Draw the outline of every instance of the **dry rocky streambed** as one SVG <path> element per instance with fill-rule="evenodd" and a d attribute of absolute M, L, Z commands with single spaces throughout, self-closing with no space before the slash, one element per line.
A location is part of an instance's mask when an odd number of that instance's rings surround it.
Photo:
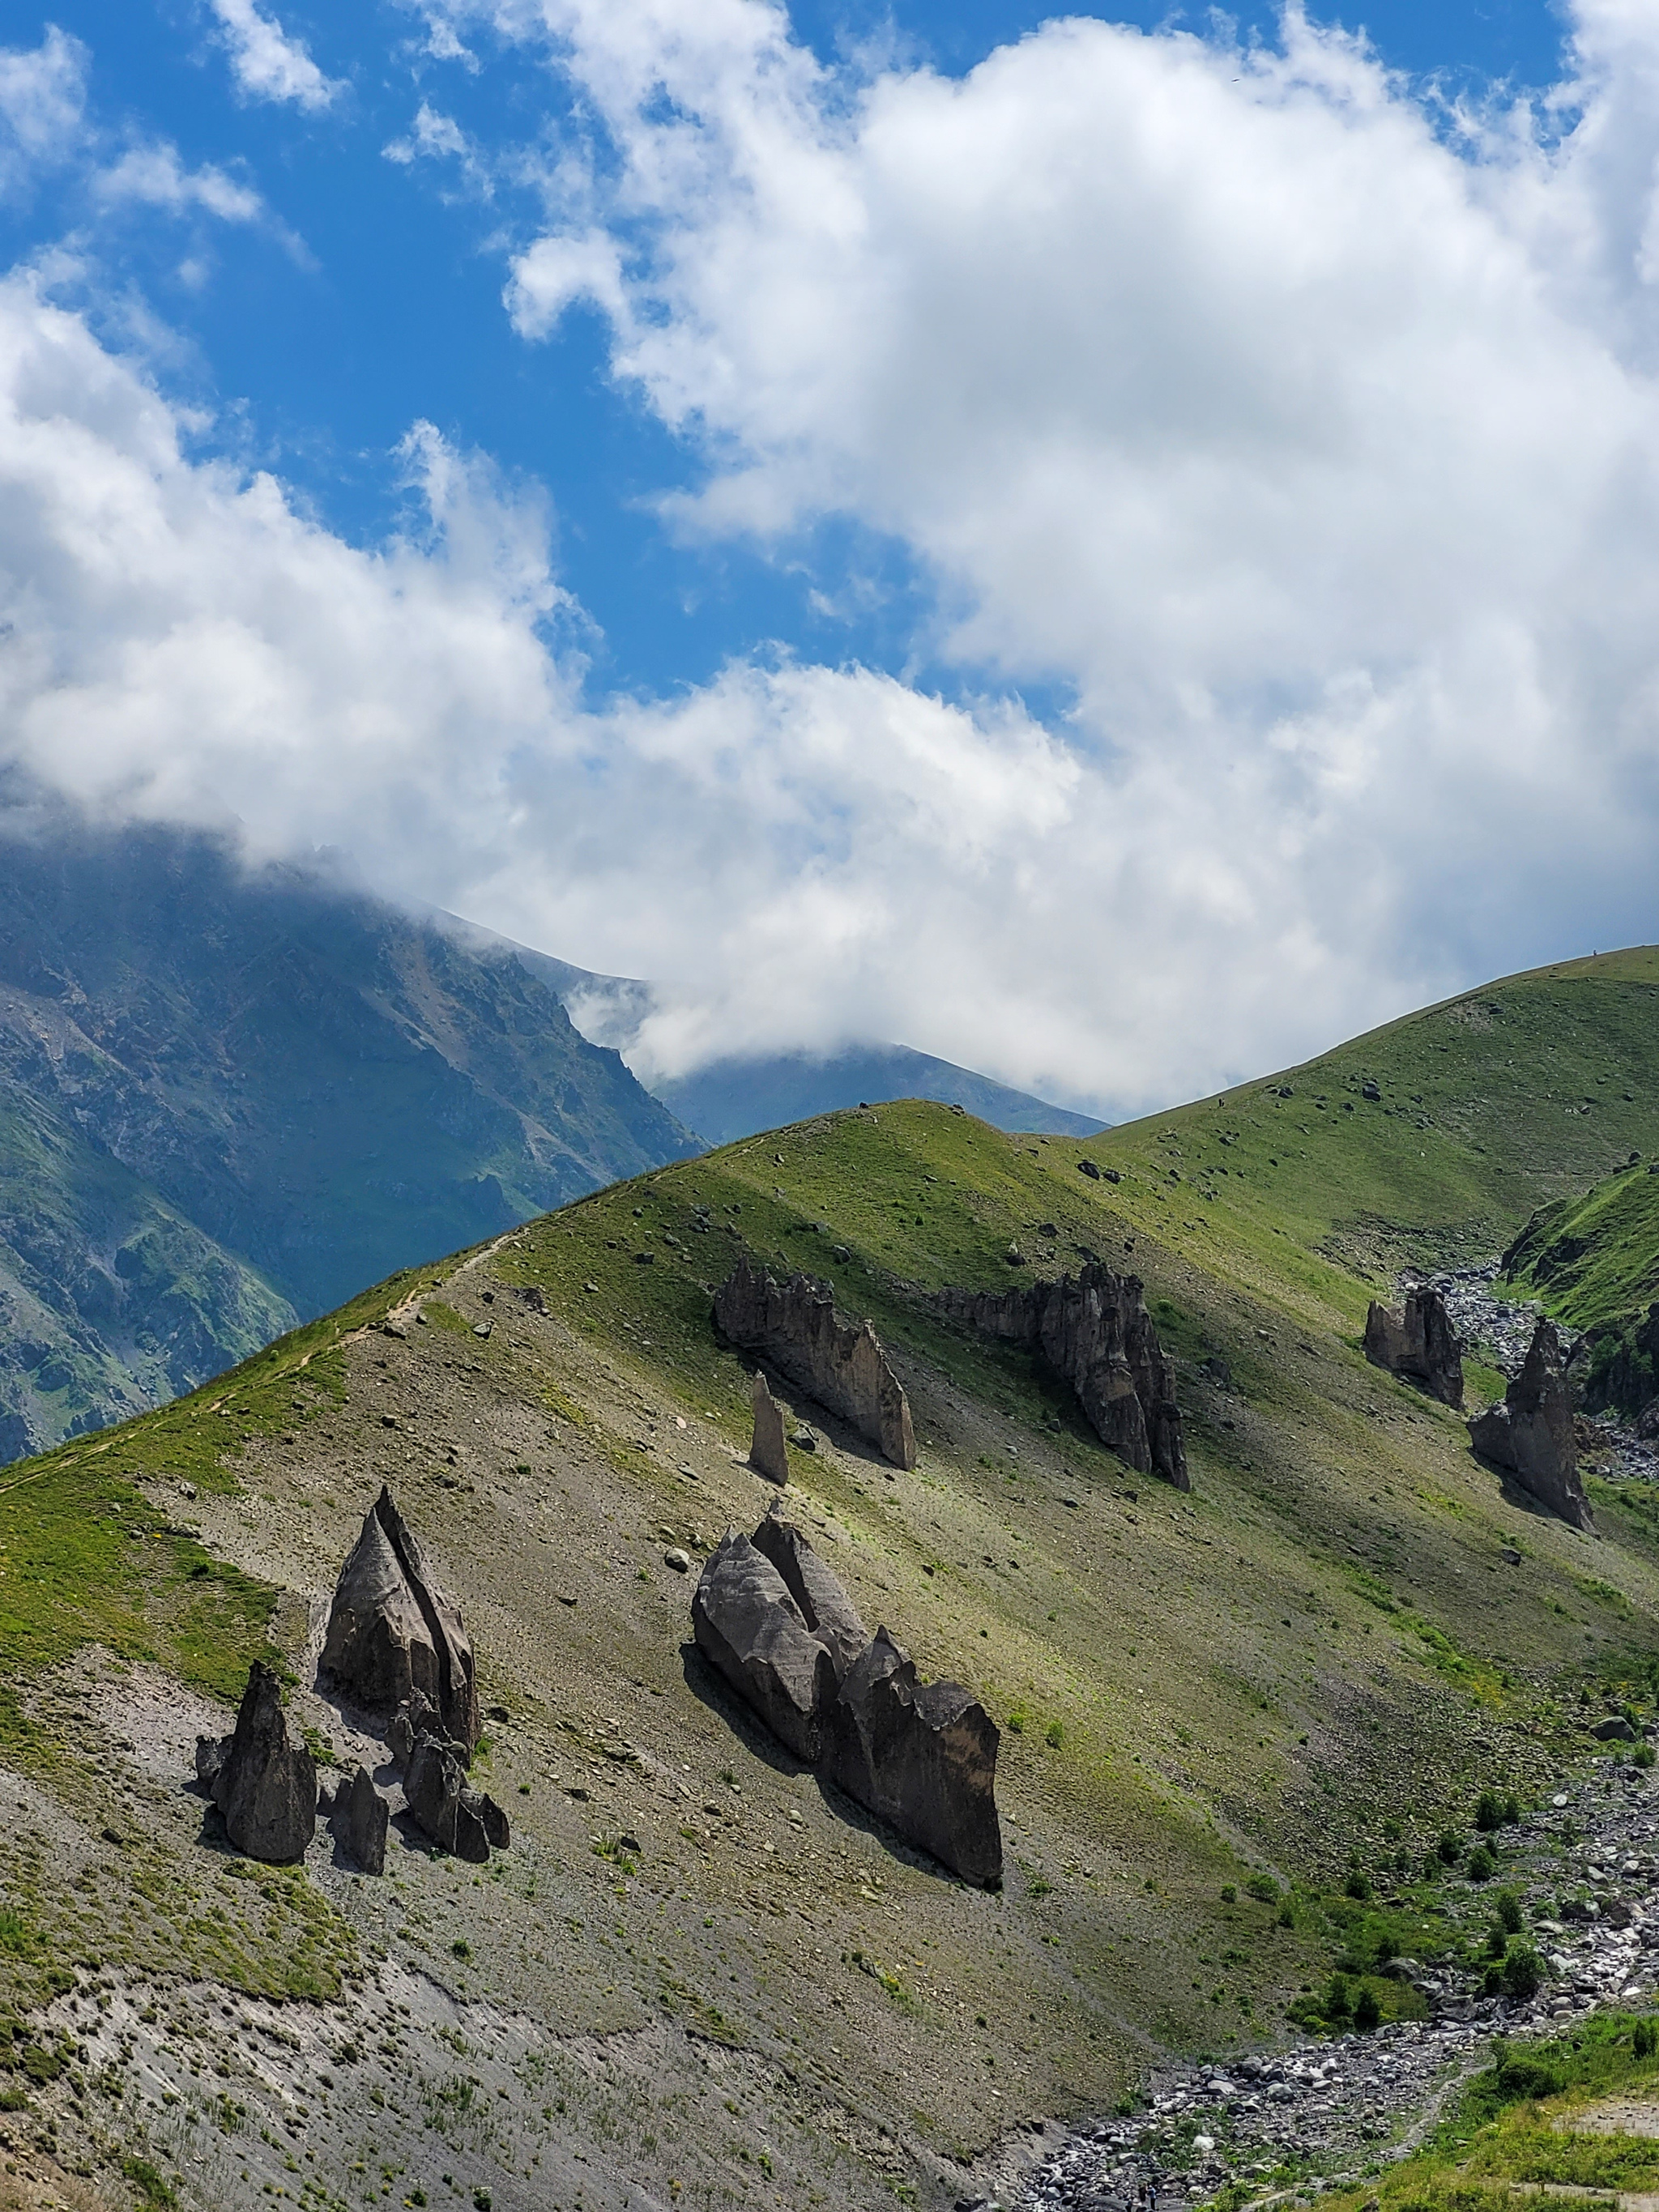
<path fill-rule="evenodd" d="M 1157 2069 L 1133 2114 L 1075 2129 L 1045 2153 L 1046 2130 L 1032 2141 L 1037 2162 L 1008 2179 L 998 2197 L 964 2197 L 963 2206 L 1018 2205 L 1044 2212 L 1125 2212 L 1155 2203 L 1167 2212 L 1212 2197 L 1231 2183 L 1243 2183 L 1256 2197 L 1303 2195 L 1339 2178 L 1352 2182 L 1381 2161 L 1407 2154 L 1466 2078 L 1488 2061 L 1493 2035 L 1538 2035 L 1560 2030 L 1603 2002 L 1648 2003 L 1659 1983 L 1659 1802 L 1650 1771 L 1599 1759 L 1516 1829 L 1504 1880 L 1526 1900 L 1528 1924 L 1551 1973 L 1535 1998 L 1522 2005 L 1480 1996 L 1478 1980 L 1463 1970 L 1414 1976 L 1431 2002 L 1431 2016 L 1229 2063 Z M 1550 1914 L 1560 1894 L 1583 1891 L 1595 1900 L 1595 1917 L 1567 1924 Z"/>

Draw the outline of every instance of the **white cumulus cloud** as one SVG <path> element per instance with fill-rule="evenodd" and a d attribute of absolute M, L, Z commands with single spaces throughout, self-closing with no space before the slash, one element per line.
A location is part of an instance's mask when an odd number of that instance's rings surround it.
<path fill-rule="evenodd" d="M 82 128 L 88 58 L 85 46 L 57 27 L 48 25 L 39 46 L 32 49 L 0 48 L 0 195 L 17 192 L 39 172 L 55 167 L 74 155 Z"/>
<path fill-rule="evenodd" d="M 308 112 L 326 109 L 344 89 L 343 82 L 328 78 L 314 61 L 302 41 L 287 35 L 277 19 L 261 11 L 252 0 L 208 0 L 217 21 L 238 87 L 247 97 L 275 102 L 291 102 Z"/>
<path fill-rule="evenodd" d="M 109 203 L 133 203 L 180 213 L 198 210 L 227 222 L 246 223 L 258 220 L 265 211 L 261 195 L 216 165 L 205 164 L 193 171 L 185 166 L 174 145 L 162 142 L 132 149 L 94 179 L 98 197 Z"/>
<path fill-rule="evenodd" d="M 543 172 L 548 218 L 514 252 L 507 305 L 529 342 L 581 300 L 611 317 L 615 376 L 701 458 L 702 478 L 665 511 L 692 541 L 737 536 L 810 565 L 826 520 L 885 538 L 934 589 L 916 660 L 956 665 L 953 699 L 895 675 L 763 653 L 672 698 L 596 702 L 585 693 L 581 622 L 550 570 L 543 506 L 421 426 L 404 448 L 416 503 L 403 537 L 362 550 L 307 518 L 276 481 L 191 459 L 164 395 L 19 280 L 0 292 L 0 723 L 11 758 L 95 807 L 244 823 L 258 850 L 347 845 L 372 876 L 588 965 L 661 979 L 665 993 L 641 1050 L 666 1072 L 723 1050 L 891 1036 L 1073 1102 L 1127 1106 L 1200 1091 L 1507 966 L 1656 934 L 1651 854 L 1659 830 L 1658 39 L 1642 9 L 1587 0 L 1574 19 L 1573 76 L 1550 108 L 1429 115 L 1355 43 L 1289 18 L 1273 52 L 1079 19 L 1050 24 L 957 82 L 908 64 L 826 71 L 761 0 L 513 0 L 443 17 L 524 42 L 572 81 L 553 109 L 589 143 L 552 147 Z M 1043 720 L 1018 702 L 1034 685 L 1068 703 Z"/>

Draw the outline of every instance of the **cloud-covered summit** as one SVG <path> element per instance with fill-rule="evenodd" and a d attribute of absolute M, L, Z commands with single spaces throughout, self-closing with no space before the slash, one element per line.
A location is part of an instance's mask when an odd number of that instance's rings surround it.
<path fill-rule="evenodd" d="M 603 316 L 613 386 L 694 464 L 657 501 L 663 528 L 717 564 L 728 544 L 820 573 L 831 541 L 854 549 L 830 591 L 877 592 L 882 547 L 919 579 L 910 655 L 884 672 L 761 640 L 710 681 L 658 696 L 595 692 L 592 627 L 553 556 L 546 494 L 422 424 L 403 444 L 411 505 L 397 534 L 354 544 L 270 473 L 204 455 L 199 429 L 147 371 L 22 273 L 0 294 L 0 692 L 13 753 L 93 807 L 245 823 L 260 849 L 349 845 L 370 878 L 596 969 L 660 980 L 641 1066 L 672 1073 L 719 1054 L 891 1036 L 1045 1094 L 1113 1111 L 1218 1083 L 1486 973 L 1655 933 L 1650 860 L 1659 812 L 1659 395 L 1655 392 L 1659 33 L 1644 11 L 1590 0 L 1574 14 L 1571 75 L 1548 101 L 1450 109 L 1391 76 L 1361 43 L 1290 15 L 1271 47 L 1070 18 L 999 50 L 963 78 L 879 58 L 826 68 L 763 0 L 503 3 L 423 9 L 422 76 L 388 167 L 408 180 L 464 155 L 532 374 L 573 305 Z M 534 145 L 490 147 L 447 118 L 443 58 L 459 73 L 541 71 L 546 123 Z"/>

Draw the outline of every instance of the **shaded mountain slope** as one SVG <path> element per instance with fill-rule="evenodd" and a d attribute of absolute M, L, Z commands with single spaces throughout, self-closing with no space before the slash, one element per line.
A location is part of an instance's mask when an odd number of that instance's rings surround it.
<path fill-rule="evenodd" d="M 40 837 L 7 836 L 0 876 L 0 1160 L 12 1163 L 1 1269 L 16 1304 L 0 1418 L 37 1443 L 201 1380 L 295 1318 L 319 1312 L 403 1261 L 489 1233 L 608 1179 L 696 1148 L 664 1109 L 639 1088 L 615 1054 L 591 1047 L 571 1026 L 558 1000 L 512 957 L 292 869 L 246 874 L 212 842 L 153 831 L 102 839 L 57 826 Z"/>
<path fill-rule="evenodd" d="M 691 2203 L 945 2205 L 1001 2189 L 1018 2162 L 1019 2121 L 1109 2106 L 1164 2050 L 1228 2051 L 1312 2016 L 1338 1960 L 1388 2014 L 1422 2003 L 1382 1960 L 1481 1954 L 1492 1893 L 1433 1850 L 1448 1826 L 1467 1839 L 1477 1790 L 1540 1792 L 1610 1695 L 1654 1711 L 1659 1542 L 1619 1484 L 1593 1483 L 1599 1538 L 1544 1517 L 1472 1459 L 1457 1416 L 1364 1363 L 1356 1340 L 1367 1294 L 1401 1259 L 1504 1243 L 1555 1179 L 1638 1131 L 1589 1126 L 1643 1108 L 1645 1040 L 1613 975 L 1592 968 L 1474 994 L 1535 1040 L 1526 1059 L 1444 1008 L 1239 1094 L 1088 1140 L 1014 1137 L 925 1103 L 826 1116 L 617 1185 L 366 1296 L 192 1398 L 15 1472 L 0 1522 L 0 1771 L 21 1842 L 0 1887 L 19 1936 L 0 1960 L 1 1998 L 42 2019 L 60 1959 L 94 1956 L 119 2028 L 100 2040 L 108 2098 L 30 2092 L 68 2157 L 148 2159 L 185 2206 L 252 2206 L 300 2166 L 312 2191 L 351 2196 L 354 2171 L 389 2168 L 404 2192 L 486 2191 L 497 2211 Z M 799 1395 L 817 1449 L 791 1449 L 788 1504 L 872 1623 L 884 1622 L 929 1674 L 967 1681 L 1004 1728 L 999 1785 L 1010 1854 L 1001 1895 L 963 1890 L 813 1780 L 751 1723 L 689 1650 L 688 1582 L 667 1560 L 757 1518 L 773 1492 L 746 1468 L 750 1376 L 710 1326 L 711 1293 L 738 1249 L 829 1276 L 846 1311 L 873 1318 L 911 1398 L 920 1457 L 900 1473 Z M 514 1818 L 514 1846 L 481 1874 L 398 1843 L 390 1881 L 358 1881 L 315 1845 L 302 1874 L 233 1878 L 177 1782 L 267 1635 L 294 1672 L 294 1717 L 347 1747 L 348 1721 L 317 1692 L 315 1622 L 366 1505 L 389 1479 L 468 1622 L 492 1719 L 481 1773 Z M 1056 1273 L 1091 1254 L 1139 1270 L 1178 1376 L 1193 1493 L 1127 1475 L 1032 1360 L 941 1322 L 926 1294 Z M 1618 1103 L 1567 1118 L 1558 1040 Z M 281 2093 L 282 2035 L 333 2084 L 327 2101 Z M 247 2124 L 221 2138 L 211 2115 L 222 2093 Z M 1559 1116 L 1573 1157 L 1553 1165 L 1547 1139 Z"/>
<path fill-rule="evenodd" d="M 682 1078 L 658 1079 L 652 1091 L 681 1121 L 714 1145 L 727 1144 L 768 1128 L 869 1102 L 915 1098 L 955 1104 L 1004 1131 L 1090 1135 L 1104 1126 L 938 1058 L 900 1047 L 872 1046 L 820 1057 L 803 1054 L 733 1057 L 712 1062 Z"/>

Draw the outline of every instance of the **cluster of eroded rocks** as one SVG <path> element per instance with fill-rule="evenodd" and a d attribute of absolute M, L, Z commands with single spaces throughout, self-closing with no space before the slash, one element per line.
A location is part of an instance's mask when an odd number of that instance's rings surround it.
<path fill-rule="evenodd" d="M 872 1637 L 837 1577 L 783 1514 L 778 1500 L 750 1536 L 730 1531 L 705 1564 L 692 1601 L 693 1632 L 702 1651 L 786 1747 L 908 1839 L 969 1881 L 992 1886 L 1000 1881 L 1003 1851 L 994 1790 L 1000 1733 L 981 1703 L 961 1684 L 920 1682 L 915 1665 L 882 1627 Z"/>
<path fill-rule="evenodd" d="M 1540 1316 L 1519 1372 L 1510 1379 L 1504 1399 L 1469 1419 L 1470 1443 L 1477 1456 L 1508 1474 L 1540 1504 L 1580 1530 L 1592 1531 L 1595 1524 L 1579 1473 L 1577 1437 L 1564 1346 L 1555 1323 Z M 1463 1401 L 1462 1348 L 1441 1292 L 1425 1285 L 1410 1288 L 1401 1310 L 1374 1302 L 1369 1307 L 1364 1343 L 1365 1356 L 1373 1364 L 1417 1381 L 1443 1403 L 1461 1409 Z"/>
<path fill-rule="evenodd" d="M 434 1578 L 418 1542 L 384 1487 L 343 1565 L 331 1604 L 319 1676 L 381 1727 L 392 1768 L 401 1776 L 405 1810 L 416 1828 L 445 1850 L 478 1863 L 511 1842 L 507 1814 L 491 1797 L 471 1788 L 468 1776 L 481 1728 L 474 1655 L 459 1613 Z M 383 1873 L 392 1806 L 361 1763 L 331 1790 L 319 1788 L 314 1755 L 290 1735 L 276 1676 L 264 1662 L 254 1662 L 232 1735 L 197 1740 L 197 1783 L 220 1809 L 232 1845 L 248 1856 L 279 1864 L 303 1857 L 323 1814 L 343 1855 L 370 1875 Z"/>

